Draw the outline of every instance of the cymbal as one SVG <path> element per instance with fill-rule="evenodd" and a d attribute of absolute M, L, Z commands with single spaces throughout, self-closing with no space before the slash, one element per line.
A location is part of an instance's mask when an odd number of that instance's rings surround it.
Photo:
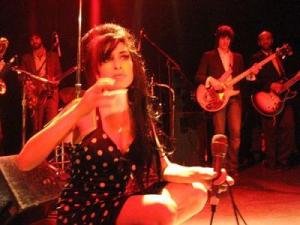
<path fill-rule="evenodd" d="M 76 89 L 73 87 L 64 87 L 66 88 L 62 88 L 59 92 L 59 96 L 62 101 L 64 104 L 68 104 L 70 102 L 74 99 L 76 98 Z M 83 89 L 82 92 L 83 93 L 84 93 Z"/>

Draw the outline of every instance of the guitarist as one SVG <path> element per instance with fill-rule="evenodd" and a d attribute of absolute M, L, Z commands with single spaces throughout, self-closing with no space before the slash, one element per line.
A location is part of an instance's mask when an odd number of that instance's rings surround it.
<path fill-rule="evenodd" d="M 40 82 L 31 80 L 27 80 L 25 83 L 25 90 L 27 102 L 27 106 L 30 110 L 31 118 L 30 120 L 32 124 L 27 129 L 29 132 L 29 137 L 41 129 L 45 123 L 49 121 L 57 114 L 58 110 L 58 101 L 59 103 L 58 89 L 57 87 L 52 90 L 48 94 L 45 85 Z M 52 81 L 61 74 L 61 67 L 59 58 L 57 53 L 48 51 L 46 49 L 44 46 L 43 41 L 40 34 L 34 33 L 29 37 L 30 46 L 32 51 L 29 53 L 23 55 L 21 62 L 21 68 L 31 73 L 47 79 Z"/>
<path fill-rule="evenodd" d="M 212 86 L 214 89 L 219 90 L 223 88 L 223 84 L 218 80 L 225 71 L 227 74 L 225 80 L 230 79 L 244 71 L 244 65 L 243 58 L 241 54 L 231 51 L 231 46 L 234 36 L 234 31 L 229 25 L 220 25 L 215 32 L 215 49 L 204 53 L 201 59 L 196 76 L 196 81 L 199 83 L 203 83 L 207 86 Z M 226 107 L 219 111 L 212 113 L 212 116 L 215 134 L 225 134 L 227 124 L 228 127 L 229 135 L 229 148 L 227 156 L 227 170 L 231 176 L 237 178 L 238 174 L 238 155 L 240 144 L 241 114 L 241 98 L 239 94 L 230 98 Z M 239 90 L 238 85 L 234 89 Z"/>
<path fill-rule="evenodd" d="M 262 131 L 265 137 L 266 158 L 264 162 L 265 166 L 272 169 L 284 169 L 288 167 L 289 156 L 295 147 L 294 132 L 294 115 L 293 108 L 287 103 L 286 106 L 279 116 L 276 119 L 260 115 L 262 127 Z M 275 93 L 279 93 L 283 86 L 280 82 L 286 78 L 284 69 L 280 58 L 277 57 L 264 66 L 257 75 L 254 81 L 254 91 L 274 91 Z M 258 43 L 260 50 L 252 56 L 252 62 L 257 62 L 265 58 L 269 55 L 273 53 L 273 36 L 271 32 L 267 31 L 262 31 L 258 36 Z"/>

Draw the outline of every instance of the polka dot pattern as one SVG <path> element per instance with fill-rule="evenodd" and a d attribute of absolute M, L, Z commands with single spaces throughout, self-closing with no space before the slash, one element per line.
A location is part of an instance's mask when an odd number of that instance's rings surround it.
<path fill-rule="evenodd" d="M 97 155 L 101 157 L 103 155 L 103 151 L 102 150 L 98 150 L 97 153 Z"/>
<path fill-rule="evenodd" d="M 119 213 L 126 200 L 133 192 L 127 193 L 126 186 L 134 176 L 136 169 L 136 165 L 132 163 L 128 154 L 121 153 L 109 137 L 109 136 L 102 131 L 101 125 L 98 125 L 98 128 L 85 137 L 80 145 L 71 146 L 68 150 L 72 164 L 70 170 L 70 181 L 64 188 L 57 204 L 57 210 L 58 214 L 57 221 L 58 225 L 68 224 L 69 225 L 107 225 L 116 224 L 116 220 Z M 101 123 L 100 119 L 97 123 Z"/>
<path fill-rule="evenodd" d="M 83 139 L 82 144 L 74 147 L 70 150 L 70 154 L 72 165 L 70 170 L 71 176 L 71 180 L 66 186 L 60 197 L 57 209 L 58 213 L 57 222 L 58 225 L 67 224 L 81 224 L 86 225 L 101 224 L 105 225 L 114 224 L 117 216 L 121 208 L 128 197 L 125 193 L 125 188 L 133 169 L 130 160 L 124 162 L 124 157 L 111 140 L 107 134 L 99 132 L 101 130 L 96 130 Z"/>

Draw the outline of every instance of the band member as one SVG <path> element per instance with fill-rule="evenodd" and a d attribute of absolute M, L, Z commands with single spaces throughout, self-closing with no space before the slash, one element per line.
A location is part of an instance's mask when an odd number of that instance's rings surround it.
<path fill-rule="evenodd" d="M 51 120 L 58 112 L 58 103 L 59 99 L 58 94 L 58 88 L 32 79 L 28 79 L 27 76 L 25 83 L 26 104 L 28 108 L 30 113 L 33 130 L 29 135 L 30 136 L 38 131 L 42 128 L 44 124 Z M 58 55 L 55 52 L 47 51 L 44 46 L 42 38 L 39 34 L 32 34 L 29 39 L 32 52 L 27 54 L 23 55 L 21 62 L 21 68 L 33 74 L 47 79 L 52 81 L 56 79 L 61 73 L 61 67 Z"/>
<path fill-rule="evenodd" d="M 294 129 L 294 113 L 291 105 L 287 104 L 281 114 L 275 118 L 270 117 L 260 116 L 262 125 L 262 129 L 265 138 L 266 158 L 264 164 L 266 167 L 283 169 L 289 166 L 289 157 L 292 151 L 295 150 Z M 269 92 L 271 90 L 278 94 L 283 87 L 282 82 L 286 77 L 282 62 L 280 58 L 277 57 L 264 66 L 257 76 L 254 82 L 256 91 L 265 91 Z M 253 62 L 258 62 L 273 53 L 273 36 L 271 32 L 267 31 L 262 31 L 258 36 L 258 44 L 261 49 L 252 57 Z"/>
<path fill-rule="evenodd" d="M 85 67 L 90 88 L 85 92 L 82 98 L 76 100 L 63 111 L 45 128 L 29 140 L 17 158 L 17 164 L 21 170 L 29 170 L 41 163 L 60 141 L 71 132 L 74 146 L 70 152 L 70 157 L 72 162 L 70 182 L 63 191 L 58 204 L 58 224 L 149 224 L 149 220 L 154 224 L 181 224 L 203 208 L 207 198 L 207 189 L 215 175 L 212 168 L 179 166 L 170 162 L 167 157 L 167 150 L 160 145 L 156 135 L 156 130 L 151 113 L 147 104 L 147 89 L 144 63 L 136 48 L 134 37 L 124 28 L 115 24 L 105 24 L 94 28 L 85 35 L 82 42 L 84 57 L 83 63 Z M 225 170 L 222 175 L 223 182 L 226 178 Z M 130 180 L 131 188 L 127 188 Z"/>
<path fill-rule="evenodd" d="M 244 67 L 244 63 L 242 55 L 231 50 L 231 46 L 234 36 L 234 31 L 229 25 L 222 25 L 217 28 L 215 35 L 215 49 L 204 53 L 200 61 L 196 76 L 196 81 L 200 83 L 204 83 L 208 86 L 212 86 L 215 90 L 219 90 L 223 89 L 223 84 L 218 79 L 226 72 L 230 74 L 229 79 L 237 75 L 243 71 Z M 241 96 L 239 95 L 231 97 L 226 107 L 219 111 L 212 113 L 212 117 L 215 134 L 225 134 L 227 127 L 229 132 L 229 148 L 227 156 L 227 169 L 229 174 L 236 177 L 238 174 L 238 156 L 240 144 L 241 114 Z M 239 90 L 239 86 L 237 84 L 233 89 Z"/>

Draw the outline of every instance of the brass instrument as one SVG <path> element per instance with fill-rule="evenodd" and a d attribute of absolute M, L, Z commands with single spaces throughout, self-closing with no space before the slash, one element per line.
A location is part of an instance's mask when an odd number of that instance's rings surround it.
<path fill-rule="evenodd" d="M 3 37 L 1 37 L 0 40 L 0 72 L 1 72 L 5 65 L 5 62 L 3 60 L 3 56 L 5 55 L 7 48 L 9 44 L 9 42 L 7 38 Z M 6 86 L 5 82 L 1 79 L 1 76 L 0 78 L 0 95 L 2 95 L 6 93 Z"/>

